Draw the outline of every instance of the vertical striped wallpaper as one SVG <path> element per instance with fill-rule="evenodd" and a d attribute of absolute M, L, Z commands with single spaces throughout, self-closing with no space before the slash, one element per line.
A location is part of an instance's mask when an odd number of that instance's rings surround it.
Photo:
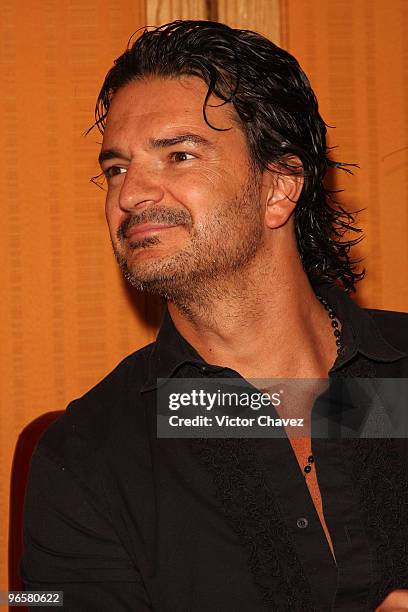
<path fill-rule="evenodd" d="M 97 159 L 100 137 L 96 130 L 84 138 L 84 132 L 92 123 L 96 94 L 113 59 L 123 51 L 131 33 L 145 23 L 144 7 L 133 0 L 109 3 L 98 0 L 27 0 L 22 3 L 11 0 L 3 0 L 0 21 L 0 62 L 2 93 L 0 100 L 1 167 L 0 196 L 2 213 L 1 242 L 2 298 L 0 302 L 1 341 L 0 358 L 1 378 L 0 403 L 0 589 L 5 589 L 7 581 L 7 548 L 8 502 L 11 460 L 18 435 L 24 426 L 43 413 L 64 408 L 69 400 L 83 393 L 107 373 L 123 356 L 155 338 L 155 325 L 144 324 L 145 296 L 138 298 L 137 309 L 130 306 L 130 292 L 122 281 L 112 254 L 104 217 L 104 193 L 88 180 L 98 172 Z"/>
<path fill-rule="evenodd" d="M 282 45 L 297 57 L 310 78 L 320 103 L 321 112 L 326 123 L 336 128 L 329 130 L 329 145 L 338 147 L 332 151 L 333 158 L 361 165 L 352 178 L 340 172 L 335 180 L 335 186 L 346 190 L 339 199 L 349 209 L 365 209 L 358 221 L 364 227 L 366 238 L 356 250 L 356 255 L 365 258 L 366 278 L 358 287 L 357 298 L 360 303 L 371 307 L 407 311 L 408 307 L 408 104 L 408 4 L 405 0 L 334 0 L 323 2 L 319 0 L 281 0 Z"/>

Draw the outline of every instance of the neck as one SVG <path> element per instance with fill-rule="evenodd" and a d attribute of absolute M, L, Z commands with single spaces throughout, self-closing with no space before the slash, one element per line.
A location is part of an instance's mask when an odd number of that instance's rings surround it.
<path fill-rule="evenodd" d="M 188 305 L 169 303 L 168 308 L 177 329 L 207 362 L 236 370 L 245 378 L 325 378 L 336 357 L 336 347 L 331 324 L 326 311 L 317 299 L 296 253 L 286 265 L 280 265 L 278 270 L 262 266 L 255 260 L 243 270 L 226 279 L 217 279 L 204 284 Z"/>

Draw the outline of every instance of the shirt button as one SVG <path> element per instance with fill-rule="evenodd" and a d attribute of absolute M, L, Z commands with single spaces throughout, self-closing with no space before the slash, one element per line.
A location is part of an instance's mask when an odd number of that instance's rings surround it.
<path fill-rule="evenodd" d="M 209 374 L 209 370 L 208 366 L 204 365 L 200 367 L 200 372 L 205 375 L 208 375 Z"/>
<path fill-rule="evenodd" d="M 308 522 L 307 518 L 303 517 L 299 518 L 298 518 L 296 522 L 298 528 L 303 529 L 307 527 L 308 526 Z"/>

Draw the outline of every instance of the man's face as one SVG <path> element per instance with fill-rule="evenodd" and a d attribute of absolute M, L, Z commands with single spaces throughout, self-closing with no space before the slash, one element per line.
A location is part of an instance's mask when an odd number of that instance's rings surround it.
<path fill-rule="evenodd" d="M 114 95 L 108 114 L 101 154 L 101 165 L 108 182 L 106 214 L 115 255 L 127 279 L 136 287 L 158 293 L 172 300 L 194 298 L 194 291 L 236 273 L 253 259 L 263 240 L 262 210 L 260 205 L 261 175 L 251 168 L 244 134 L 231 119 L 231 104 L 206 108 L 209 123 L 219 128 L 232 128 L 227 131 L 216 131 L 207 125 L 203 116 L 203 103 L 207 90 L 206 84 L 198 77 L 183 77 L 178 79 L 154 78 L 133 82 L 123 87 Z M 221 101 L 213 96 L 208 102 L 219 105 Z"/>

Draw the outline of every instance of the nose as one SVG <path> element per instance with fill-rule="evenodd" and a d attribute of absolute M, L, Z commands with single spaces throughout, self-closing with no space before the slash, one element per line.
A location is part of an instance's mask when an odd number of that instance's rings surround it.
<path fill-rule="evenodd" d="M 119 207 L 126 212 L 130 212 L 136 208 L 142 208 L 144 204 L 149 205 L 158 203 L 163 199 L 164 191 L 160 183 L 158 176 L 151 171 L 147 172 L 142 169 L 129 166 L 119 193 Z"/>

